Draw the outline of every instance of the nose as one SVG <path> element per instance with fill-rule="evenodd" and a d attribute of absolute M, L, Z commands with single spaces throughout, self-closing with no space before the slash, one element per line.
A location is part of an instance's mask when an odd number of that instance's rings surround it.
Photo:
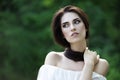
<path fill-rule="evenodd" d="M 76 31 L 76 29 L 74 25 L 69 26 L 71 27 L 71 31 Z"/>

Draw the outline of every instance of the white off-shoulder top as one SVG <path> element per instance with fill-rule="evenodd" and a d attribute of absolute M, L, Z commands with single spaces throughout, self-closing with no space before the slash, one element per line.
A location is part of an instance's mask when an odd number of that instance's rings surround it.
<path fill-rule="evenodd" d="M 39 70 L 37 78 L 37 80 L 79 80 L 81 73 L 81 71 L 75 71 L 63 69 L 55 66 L 49 65 L 45 65 L 47 64 L 43 65 L 42 65 Z M 92 79 L 95 80 L 107 80 L 105 77 L 95 72 L 93 72 Z"/>

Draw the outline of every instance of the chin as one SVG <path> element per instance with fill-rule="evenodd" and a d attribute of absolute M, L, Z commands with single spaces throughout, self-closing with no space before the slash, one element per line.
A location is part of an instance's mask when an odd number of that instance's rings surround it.
<path fill-rule="evenodd" d="M 75 38 L 71 40 L 70 43 L 75 43 L 83 41 L 84 40 L 79 38 Z"/>

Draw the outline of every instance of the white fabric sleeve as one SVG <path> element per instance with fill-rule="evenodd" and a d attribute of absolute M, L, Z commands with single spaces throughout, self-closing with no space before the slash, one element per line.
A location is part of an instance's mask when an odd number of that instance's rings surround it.
<path fill-rule="evenodd" d="M 52 68 L 46 67 L 43 65 L 42 65 L 39 70 L 37 78 L 37 80 L 54 80 L 53 77 L 54 70 L 50 69 Z"/>
<path fill-rule="evenodd" d="M 48 80 L 46 76 L 45 75 L 46 71 L 43 69 L 42 70 L 42 66 L 39 70 L 37 78 L 37 80 Z"/>
<path fill-rule="evenodd" d="M 48 65 L 42 65 L 39 70 L 37 78 L 37 80 L 79 80 L 79 78 L 81 74 L 81 72 L 77 71 L 73 71 L 67 70 L 60 68 Z M 92 79 L 93 80 L 107 80 L 105 77 L 95 72 L 93 72 Z"/>
<path fill-rule="evenodd" d="M 93 76 L 93 80 L 107 80 L 105 77 L 99 74 L 94 72 Z"/>

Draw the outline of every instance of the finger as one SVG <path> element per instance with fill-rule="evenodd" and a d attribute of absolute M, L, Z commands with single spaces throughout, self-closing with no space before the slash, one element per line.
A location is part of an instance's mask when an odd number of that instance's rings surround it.
<path fill-rule="evenodd" d="M 92 52 L 97 56 L 97 52 L 95 51 Z"/>
<path fill-rule="evenodd" d="M 97 55 L 97 62 L 99 62 L 100 55 Z"/>
<path fill-rule="evenodd" d="M 99 63 L 99 57 L 101 56 L 97 55 L 96 58 L 96 63 L 95 64 Z"/>
<path fill-rule="evenodd" d="M 88 53 L 88 48 L 87 46 L 84 53 Z"/>
<path fill-rule="evenodd" d="M 86 50 L 88 50 L 88 47 L 86 47 Z"/>
<path fill-rule="evenodd" d="M 100 55 L 97 55 L 97 61 L 100 57 Z"/>

